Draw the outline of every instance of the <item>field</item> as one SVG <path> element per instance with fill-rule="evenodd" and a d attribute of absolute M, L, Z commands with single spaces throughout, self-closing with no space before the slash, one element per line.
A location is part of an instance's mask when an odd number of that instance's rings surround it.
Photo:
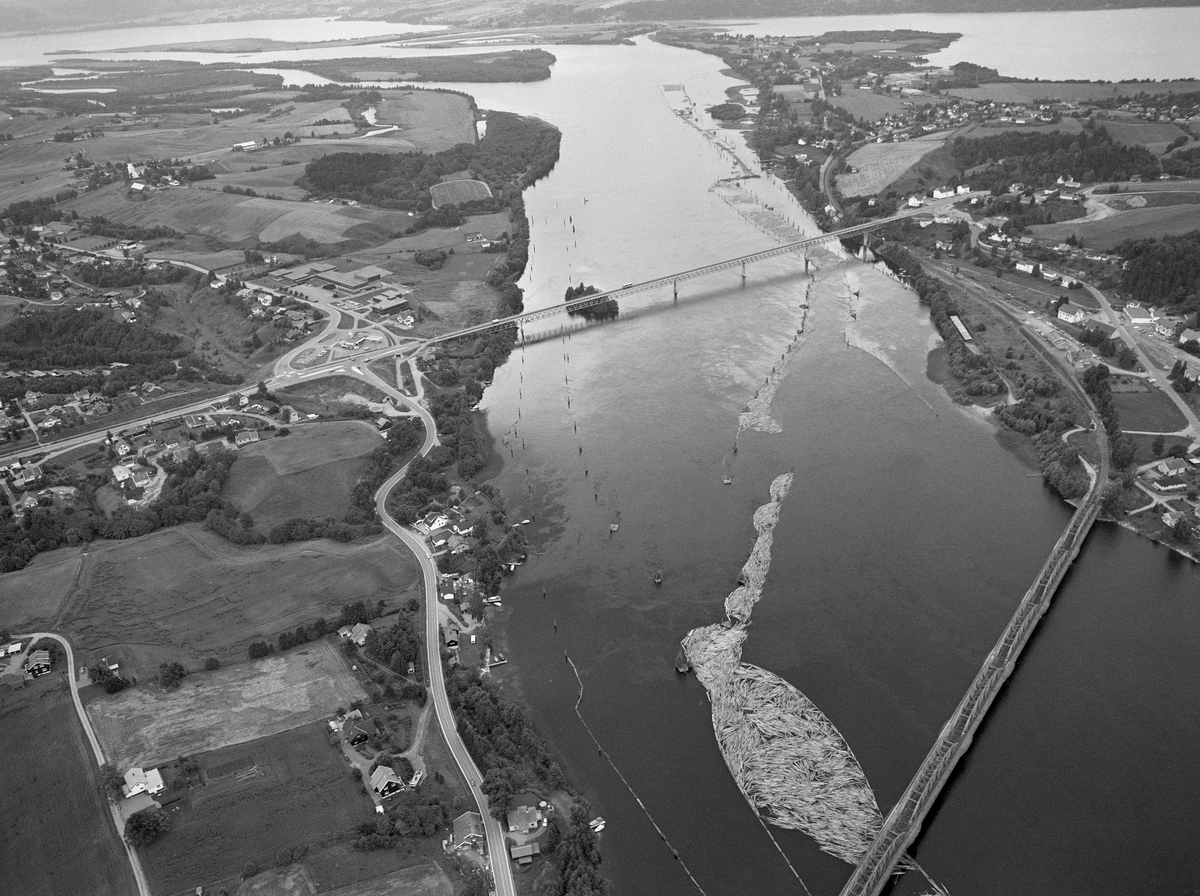
<path fill-rule="evenodd" d="M 1093 101 L 1121 95 L 1133 96 L 1141 92 L 1152 93 L 1184 93 L 1196 91 L 1196 83 L 1187 81 L 1131 82 L 1116 84 L 1077 82 L 1027 81 L 1023 82 L 987 84 L 979 87 L 950 89 L 946 92 L 954 96 L 978 100 L 990 99 L 997 102 L 1028 104 L 1044 98 L 1060 99 L 1064 101 Z"/>
<path fill-rule="evenodd" d="M 849 197 L 870 195 L 878 193 L 926 155 L 942 146 L 944 135 L 931 138 L 927 137 L 900 143 L 880 144 L 869 144 L 858 149 L 847 158 L 846 165 L 859 169 L 858 173 L 837 175 L 836 186 L 843 196 Z"/>
<path fill-rule="evenodd" d="M 476 134 L 473 111 L 467 98 L 458 94 L 439 91 L 417 91 L 397 89 L 380 90 L 383 101 L 377 109 L 376 121 L 380 125 L 397 125 L 401 127 L 400 135 L 421 151 L 438 152 L 462 143 L 476 143 Z"/>
<path fill-rule="evenodd" d="M 29 575 L 24 583 L 45 597 L 36 618 L 48 618 L 68 594 L 69 603 L 60 624 L 82 651 L 97 651 L 124 644 L 133 655 L 153 647 L 166 651 L 192 670 L 201 667 L 207 657 L 216 657 L 223 663 L 243 661 L 249 643 L 310 622 L 321 616 L 335 617 L 345 603 L 382 599 L 394 604 L 414 583 L 415 570 L 409 554 L 385 538 L 359 545 L 319 541 L 240 549 L 196 526 L 170 528 L 130 541 L 93 543 L 78 575 L 69 577 L 55 564 L 36 565 L 18 576 L 46 569 L 50 576 Z M 153 674 L 160 659 L 140 673 Z"/>
<path fill-rule="evenodd" d="M 52 552 L 40 554 L 24 569 L 0 575 L 0 627 L 16 631 L 44 630 L 52 624 L 73 588 L 83 561 L 78 548 L 64 548 Z"/>
<path fill-rule="evenodd" d="M 3 889 L 26 896 L 57 896 L 69 893 L 85 893 L 94 896 L 125 896 L 136 891 L 132 873 L 110 817 L 106 800 L 99 788 L 93 756 L 85 742 L 67 688 L 55 674 L 21 690 L 0 693 L 0 753 L 4 758 L 4 824 L 0 828 L 0 863 L 6 883 Z"/>
<path fill-rule="evenodd" d="M 295 234 L 323 243 L 336 243 L 344 241 L 377 242 L 412 223 L 405 212 L 364 209 L 319 203 L 302 203 L 225 193 L 216 188 L 175 188 L 157 191 L 142 199 L 129 199 L 122 184 L 114 184 L 80 197 L 66 205 L 82 217 L 101 215 L 115 222 L 145 227 L 164 226 L 183 233 L 202 235 L 227 246 L 254 247 L 259 241 L 273 242 Z M 301 169 L 292 165 L 298 178 Z"/>
<path fill-rule="evenodd" d="M 137 687 L 94 701 L 86 708 L 107 756 L 116 766 L 152 765 L 186 755 L 210 751 L 290 730 L 332 715 L 336 710 L 365 695 L 332 640 L 325 639 L 261 659 L 214 671 L 190 674 L 179 690 L 169 693 L 150 687 Z"/>
<path fill-rule="evenodd" d="M 1186 136 L 1185 132 L 1175 125 L 1168 122 L 1147 122 L 1135 119 L 1127 121 L 1098 120 L 1098 125 L 1104 127 L 1115 142 L 1127 145 L 1142 145 L 1156 153 L 1164 151 L 1170 143 L 1180 136 Z"/>
<path fill-rule="evenodd" d="M 491 198 L 492 194 L 490 189 L 486 183 L 476 180 L 456 180 L 431 186 L 430 191 L 432 199 L 432 203 L 435 208 L 448 204 L 462 204 L 466 202 Z"/>
<path fill-rule="evenodd" d="M 870 91 L 856 89 L 853 84 L 845 84 L 841 95 L 831 98 L 832 104 L 847 111 L 857 118 L 862 118 L 868 121 L 876 121 L 889 115 L 906 111 L 906 101 L 899 96 L 878 94 Z M 923 97 L 922 102 L 938 102 L 936 97 Z"/>
<path fill-rule="evenodd" d="M 1041 239 L 1064 241 L 1072 234 L 1076 234 L 1081 244 L 1087 247 L 1105 250 L 1111 249 L 1127 239 L 1136 239 L 1185 234 L 1200 228 L 1200 205 L 1185 204 L 1159 208 L 1151 207 L 1120 212 L 1102 219 L 1087 221 L 1073 221 L 1029 227 L 1030 234 Z"/>
<path fill-rule="evenodd" d="M 346 376 L 333 376 L 314 380 L 277 390 L 276 394 L 297 409 L 307 413 L 317 413 L 324 416 L 333 416 L 353 405 L 369 402 L 382 402 L 388 397 L 374 386 Z"/>
<path fill-rule="evenodd" d="M 260 528 L 294 517 L 343 517 L 349 504 L 350 490 L 367 466 L 363 458 L 383 443 L 374 427 L 358 422 L 338 422 L 304 426 L 294 429 L 289 436 L 245 446 L 233 466 L 223 494 L 244 510 L 250 512 Z"/>
<path fill-rule="evenodd" d="M 1155 387 L 1148 392 L 1127 393 L 1113 392 L 1113 400 L 1119 414 L 1122 429 L 1140 432 L 1178 432 L 1187 426 L 1187 422 L 1183 415 L 1170 398 Z"/>
<path fill-rule="evenodd" d="M 315 721 L 300 728 L 217 749 L 198 757 L 206 786 L 189 791 L 180 802 L 172 806 L 172 830 L 141 855 L 154 892 L 162 894 L 191 893 L 199 884 L 216 893 L 218 884 L 232 890 L 248 862 L 260 868 L 275 866 L 285 851 L 289 856 L 329 837 L 348 833 L 359 823 L 374 818 L 372 803 L 349 773 L 349 767 L 340 750 L 330 745 L 325 721 Z M 271 893 L 267 888 L 247 888 L 245 893 Z"/>
<path fill-rule="evenodd" d="M 331 896 L 392 896 L 397 893 L 406 896 L 453 896 L 454 887 L 446 873 L 436 864 L 424 863 L 383 874 L 333 890 L 322 889 L 306 866 L 310 864 L 307 860 L 304 865 L 294 865 L 265 872 L 243 883 L 235 896 L 315 896 L 319 891 Z M 358 853 L 356 858 L 363 859 L 364 853 Z M 374 856 L 374 852 L 365 855 Z"/>

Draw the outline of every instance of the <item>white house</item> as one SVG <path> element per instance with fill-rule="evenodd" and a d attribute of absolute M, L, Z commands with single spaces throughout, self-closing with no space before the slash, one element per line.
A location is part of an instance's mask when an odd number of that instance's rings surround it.
<path fill-rule="evenodd" d="M 165 786 L 160 772 L 156 769 L 151 769 L 147 771 L 137 767 L 132 767 L 125 773 L 122 788 L 123 795 L 127 798 L 140 793 L 147 793 L 153 795 L 161 792 Z"/>
<path fill-rule="evenodd" d="M 923 199 L 915 195 L 909 198 L 907 203 L 910 208 L 920 208 L 923 204 Z"/>
<path fill-rule="evenodd" d="M 935 188 L 933 191 L 933 198 L 936 200 L 951 198 L 955 195 L 953 188 Z"/>
<path fill-rule="evenodd" d="M 1017 262 L 1015 266 L 1016 270 L 1028 274 L 1032 274 L 1034 266 L 1034 263 L 1022 262 Z"/>
<path fill-rule="evenodd" d="M 339 628 L 338 633 L 342 640 L 350 640 L 361 648 L 365 643 L 367 637 L 372 630 L 371 626 L 361 622 L 352 626 L 348 625 Z"/>
<path fill-rule="evenodd" d="M 1154 322 L 1155 316 L 1152 309 L 1148 309 L 1138 303 L 1131 303 L 1126 305 L 1124 311 L 1131 324 L 1150 324 Z"/>
<path fill-rule="evenodd" d="M 1058 319 L 1074 324 L 1079 324 L 1089 316 L 1091 312 L 1087 309 L 1068 301 L 1062 304 L 1059 308 L 1057 314 Z"/>

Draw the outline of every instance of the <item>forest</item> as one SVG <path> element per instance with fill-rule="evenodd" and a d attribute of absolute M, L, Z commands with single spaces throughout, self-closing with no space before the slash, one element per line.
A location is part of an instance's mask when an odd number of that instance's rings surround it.
<path fill-rule="evenodd" d="M 550 171 L 558 158 L 560 132 L 538 120 L 505 113 L 489 113 L 487 134 L 477 145 L 465 144 L 434 154 L 333 153 L 308 163 L 299 185 L 321 196 L 345 198 L 385 208 L 426 211 L 433 206 L 428 190 L 445 175 L 469 169 L 473 177 L 486 181 L 501 202 L 489 204 L 489 211 L 507 203 L 511 196 Z"/>
<path fill-rule="evenodd" d="M 37 311 L 17 318 L 0 328 L 0 356 L 9 368 L 43 368 L 108 366 L 117 363 L 142 366 L 156 366 L 186 356 L 180 337 L 162 332 L 138 323 L 128 324 L 119 322 L 104 310 L 83 309 L 72 313 Z"/>
<path fill-rule="evenodd" d="M 1136 300 L 1172 306 L 1173 310 L 1189 313 L 1200 311 L 1200 229 L 1185 235 L 1127 241 L 1118 246 L 1116 252 L 1126 260 L 1121 273 L 1121 288 Z"/>
<path fill-rule="evenodd" d="M 963 170 L 986 166 L 968 176 L 971 188 L 1007 192 L 1012 183 L 1022 183 L 1032 187 L 1052 186 L 1059 177 L 1072 176 L 1084 183 L 1093 183 L 1110 180 L 1125 181 L 1136 175 L 1150 179 L 1157 178 L 1160 170 L 1159 160 L 1144 147 L 1117 145 L 1102 126 L 1093 131 L 1075 134 L 1028 132 L 1006 132 L 993 136 L 972 139 L 956 138 L 950 148 L 956 164 Z"/>

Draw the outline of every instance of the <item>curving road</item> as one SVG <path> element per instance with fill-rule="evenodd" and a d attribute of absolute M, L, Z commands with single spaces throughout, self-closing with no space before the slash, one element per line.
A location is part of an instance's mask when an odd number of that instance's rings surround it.
<path fill-rule="evenodd" d="M 386 503 L 391 491 L 407 472 L 408 463 L 383 484 L 376 494 L 376 510 L 385 527 L 410 549 L 420 565 L 424 581 L 425 601 L 425 639 L 429 687 L 440 729 L 454 759 L 467 783 L 483 820 L 496 896 L 516 896 L 515 884 L 505 845 L 505 835 L 498 821 L 490 815 L 487 798 L 481 790 L 482 775 L 458 733 L 448 699 L 440 656 L 440 641 L 438 619 L 437 569 L 427 543 L 394 519 L 387 510 Z M 420 452 L 423 457 L 438 443 L 431 416 L 426 422 L 426 438 Z M 421 408 L 423 421 L 429 413 Z"/>
<path fill-rule="evenodd" d="M 68 664 L 68 681 L 75 709 L 98 766 L 104 765 L 104 756 L 99 742 L 81 701 L 78 690 L 78 676 L 72 647 L 64 637 L 52 632 L 38 632 L 30 634 L 18 635 L 21 640 L 28 638 L 33 639 L 31 644 L 43 639 L 53 640 L 63 648 Z M 107 803 L 119 838 L 125 847 L 140 896 L 151 896 L 151 891 L 139 858 L 134 848 L 124 839 L 122 816 L 116 803 L 106 795 Z"/>

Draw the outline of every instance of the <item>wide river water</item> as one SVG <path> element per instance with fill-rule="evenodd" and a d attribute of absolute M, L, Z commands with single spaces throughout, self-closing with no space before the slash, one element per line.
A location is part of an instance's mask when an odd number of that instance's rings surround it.
<path fill-rule="evenodd" d="M 528 516 L 535 555 L 506 584 L 500 633 L 511 662 L 498 675 L 523 697 L 576 782 L 610 823 L 602 836 L 605 868 L 622 896 L 688 893 L 695 889 L 575 717 L 578 682 L 561 655 L 568 652 L 586 685 L 581 710 L 611 757 L 708 895 L 803 893 L 733 783 L 717 749 L 704 690 L 670 668 L 682 636 L 716 620 L 754 541 L 751 515 L 779 473 L 796 473 L 775 534 L 773 565 L 746 644 L 745 659 L 788 679 L 829 715 L 857 754 L 885 812 L 899 796 L 1070 516 L 980 416 L 955 407 L 924 372 L 936 336 L 912 293 L 866 265 L 823 253 L 813 280 L 798 259 L 779 259 L 750 268 L 745 285 L 734 272 L 683 284 L 677 304 L 668 291 L 632 298 L 618 322 L 549 338 L 516 351 L 485 394 L 483 405 L 505 465 L 496 478 L 517 520 Z M 1200 821 L 1200 774 L 1190 752 L 1200 735 L 1197 577 L 1193 566 L 1115 526 L 1099 525 L 930 820 L 915 852 L 925 869 L 954 893 L 1195 892 L 1194 833 Z M 559 60 L 549 81 L 517 85 L 462 85 L 483 107 L 538 115 L 563 130 L 561 162 L 525 196 L 533 230 L 526 306 L 554 304 L 572 281 L 611 287 L 763 248 L 813 225 L 770 178 L 713 188 L 734 171 L 732 152 L 754 165 L 736 134 L 723 146 L 672 114 L 682 86 L 699 107 L 721 101 L 730 81 L 717 58 L 638 40 L 635 46 L 552 48 Z M 1196 10 L 1133 10 L 1116 13 L 1018 14 L 1023 35 L 1073 28 L 1075 39 L 1034 55 L 1017 35 L 972 58 L 1015 74 L 1107 78 L 1192 74 L 1148 51 Z M 838 27 L 919 27 L 979 35 L 1002 17 L 922 16 L 744 22 L 733 29 L 799 34 Z M 811 893 L 835 893 L 850 871 L 798 832 L 775 833 Z M 776 365 L 787 362 L 770 410 L 778 431 L 738 431 L 738 417 Z M 1085 36 L 1101 22 L 1146 51 L 1140 58 L 1093 58 Z M 921 881 L 909 874 L 894 892 L 918 893 Z M 133 30 L 112 47 L 152 43 Z M 53 46 L 83 46 L 83 36 L 57 35 Z M 264 64 L 298 57 L 258 54 Z"/>

